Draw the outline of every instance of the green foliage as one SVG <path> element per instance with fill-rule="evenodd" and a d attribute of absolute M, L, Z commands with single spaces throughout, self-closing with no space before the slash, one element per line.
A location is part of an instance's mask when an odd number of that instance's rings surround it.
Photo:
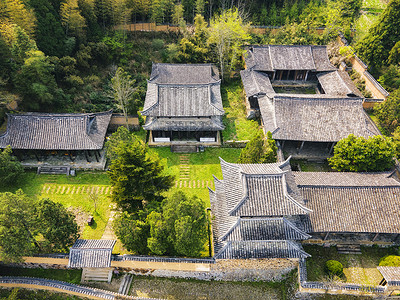
<path fill-rule="evenodd" d="M 387 65 L 390 53 L 400 39 L 399 30 L 400 32 L 400 0 L 391 0 L 384 11 L 380 16 L 378 21 L 371 27 L 367 35 L 356 45 L 356 49 L 359 56 L 366 61 L 373 71 L 378 69 L 383 65 Z"/>
<path fill-rule="evenodd" d="M 338 171 L 365 172 L 383 171 L 388 169 L 394 165 L 393 157 L 395 156 L 395 145 L 391 139 L 380 136 L 374 136 L 367 139 L 363 137 L 357 137 L 351 134 L 346 138 L 339 141 L 334 148 L 334 156 L 328 159 L 329 163 L 332 168 Z"/>
<path fill-rule="evenodd" d="M 48 111 L 55 106 L 57 102 L 61 100 L 59 96 L 60 92 L 57 86 L 54 75 L 54 66 L 46 56 L 40 51 L 30 51 L 20 71 L 15 75 L 14 83 L 17 89 L 23 96 L 23 101 L 22 105 L 26 110 L 41 111 Z"/>
<path fill-rule="evenodd" d="M 53 251 L 68 251 L 68 247 L 72 246 L 78 237 L 78 226 L 75 221 L 75 217 L 72 213 L 68 212 L 62 204 L 54 202 L 48 199 L 42 199 L 37 204 L 35 208 L 35 215 L 38 229 L 48 245 L 43 246 Z"/>
<path fill-rule="evenodd" d="M 246 163 L 250 164 L 259 163 L 272 163 L 277 161 L 277 148 L 275 140 L 273 140 L 271 132 L 267 132 L 267 139 L 265 139 L 264 135 L 260 129 L 258 133 L 254 138 L 247 143 L 246 147 L 242 150 L 239 158 L 238 163 Z"/>
<path fill-rule="evenodd" d="M 400 90 L 396 90 L 391 93 L 387 99 L 383 102 L 375 107 L 374 110 L 379 121 L 379 123 L 382 127 L 390 132 L 392 132 L 399 126 L 400 122 Z"/>
<path fill-rule="evenodd" d="M 174 177 L 164 174 L 164 169 L 157 155 L 153 153 L 149 153 L 148 148 L 144 143 L 133 135 L 129 133 L 127 129 L 120 127 L 117 132 L 112 135 L 106 145 L 108 151 L 108 155 L 111 159 L 111 163 L 109 172 L 110 180 L 113 190 L 112 199 L 123 210 L 132 213 L 143 208 L 153 202 L 162 200 L 161 193 L 169 189 L 172 185 Z M 121 139 L 124 135 L 128 139 Z"/>
<path fill-rule="evenodd" d="M 331 275 L 341 276 L 343 273 L 343 265 L 339 261 L 333 260 L 328 260 L 325 264 L 325 269 L 328 274 Z"/>
<path fill-rule="evenodd" d="M 135 253 L 141 255 L 145 255 L 149 253 L 149 250 L 147 246 L 147 241 L 150 234 L 149 230 L 150 226 L 145 222 L 141 220 L 139 216 L 144 214 L 144 212 L 140 212 L 137 214 L 129 214 L 126 212 L 124 212 L 116 218 L 113 223 L 114 232 L 127 250 Z"/>
<path fill-rule="evenodd" d="M 196 257 L 203 251 L 205 243 L 207 239 L 207 217 L 204 202 L 195 196 L 191 197 L 187 197 L 182 191 L 178 191 L 166 198 L 162 204 L 162 213 L 153 212 L 147 217 L 147 221 L 150 225 L 150 230 L 151 236 L 148 240 L 148 246 L 151 252 L 160 255 L 164 254 Z"/>
<path fill-rule="evenodd" d="M 301 23 L 294 23 L 286 24 L 278 30 L 276 34 L 271 37 L 269 43 L 273 44 L 296 45 L 304 45 L 317 44 L 315 45 L 325 44 L 326 42 L 325 36 L 318 34 L 316 30 L 309 26 L 310 25 L 303 22 Z"/>
<path fill-rule="evenodd" d="M 240 65 L 242 56 L 244 52 L 243 46 L 246 41 L 250 40 L 250 35 L 248 34 L 249 28 L 249 24 L 245 24 L 237 9 L 230 9 L 217 16 L 211 21 L 210 28 L 210 35 L 208 42 L 217 54 L 222 79 L 226 72 L 233 70 Z"/>
<path fill-rule="evenodd" d="M 72 245 L 77 237 L 78 228 L 73 216 L 67 212 L 64 207 L 49 200 L 35 201 L 27 196 L 19 189 L 15 194 L 11 193 L 0 193 L 0 258 L 4 261 L 20 261 L 22 257 L 31 254 L 36 251 L 60 251 L 67 250 L 68 246 Z"/>
<path fill-rule="evenodd" d="M 12 184 L 19 181 L 19 178 L 23 172 L 23 168 L 21 164 L 12 154 L 12 150 L 10 146 L 7 146 L 6 148 L 2 150 L 0 148 L 0 180 L 3 184 L 8 185 Z"/>
<path fill-rule="evenodd" d="M 400 256 L 394 255 L 386 255 L 380 260 L 379 265 L 380 266 L 385 266 L 400 267 Z"/>
<path fill-rule="evenodd" d="M 391 65 L 385 69 L 383 69 L 383 73 L 379 78 L 378 80 L 381 85 L 389 92 L 394 92 L 395 90 L 400 88 L 400 66 L 398 65 Z"/>

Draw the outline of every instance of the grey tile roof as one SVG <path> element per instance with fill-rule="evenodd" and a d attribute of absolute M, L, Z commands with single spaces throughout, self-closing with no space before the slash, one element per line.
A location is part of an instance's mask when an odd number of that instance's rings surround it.
<path fill-rule="evenodd" d="M 209 118 L 208 117 L 200 118 L 173 118 L 151 117 L 147 117 L 145 124 L 143 127 L 146 130 L 174 131 L 219 131 L 224 129 L 225 127 L 223 124 L 221 116 L 214 116 Z"/>
<path fill-rule="evenodd" d="M 82 240 L 78 239 L 75 243 L 70 249 L 69 262 L 68 266 L 72 268 L 105 268 L 111 266 L 111 260 L 112 250 L 115 244 L 116 240 Z"/>
<path fill-rule="evenodd" d="M 311 236 L 302 231 L 291 222 L 285 218 L 274 218 L 261 217 L 257 218 L 239 218 L 236 224 L 220 239 L 223 241 L 237 241 L 244 240 L 242 241 L 255 240 L 304 240 L 310 238 Z"/>
<path fill-rule="evenodd" d="M 380 187 L 395 186 L 399 187 L 400 183 L 393 176 L 393 172 L 388 172 L 365 173 L 345 172 L 293 172 L 294 177 L 296 182 L 299 187 L 304 186 L 317 186 L 340 187 Z"/>
<path fill-rule="evenodd" d="M 267 45 L 265 46 L 252 46 L 247 52 L 245 56 L 246 68 L 262 71 L 287 70 L 302 70 L 325 71 L 335 70 L 335 67 L 330 62 L 326 50 L 326 46 L 294 45 Z"/>
<path fill-rule="evenodd" d="M 215 259 L 249 259 L 258 258 L 256 259 L 265 258 L 305 258 L 311 256 L 302 249 L 301 245 L 292 241 L 230 241 L 215 255 Z"/>
<path fill-rule="evenodd" d="M 161 84 L 204 84 L 215 83 L 219 81 L 219 75 L 217 69 L 211 64 L 175 64 L 153 63 L 152 68 L 152 72 L 150 77 L 150 81 L 154 83 Z"/>
<path fill-rule="evenodd" d="M 247 97 L 264 94 L 274 94 L 275 92 L 269 79 L 268 75 L 262 72 L 250 70 L 251 69 L 241 70 L 240 73 L 245 92 Z"/>
<path fill-rule="evenodd" d="M 326 72 L 318 74 L 317 75 L 318 80 L 325 93 L 330 95 L 339 96 L 350 96 L 354 95 L 363 98 L 361 92 L 357 89 L 346 71 L 334 71 L 332 72 Z"/>
<path fill-rule="evenodd" d="M 8 114 L 7 132 L 0 137 L 0 148 L 3 148 L 10 144 L 13 149 L 29 149 L 52 150 L 97 150 L 103 148 L 106 132 L 112 115 L 112 111 L 89 114 L 58 114 L 40 113 Z"/>
<path fill-rule="evenodd" d="M 342 98 L 317 95 L 281 95 L 276 95 L 272 98 L 264 96 L 259 98 L 259 102 L 260 110 L 265 131 L 272 131 L 274 139 L 283 140 L 308 141 L 321 142 L 336 142 L 350 134 L 367 137 L 376 135 L 376 132 L 371 132 L 368 124 L 370 121 L 363 111 L 362 102 L 362 98 Z"/>
<path fill-rule="evenodd" d="M 181 85 L 176 84 L 172 85 L 167 85 L 155 84 L 149 81 L 144 107 L 142 114 L 146 116 L 173 117 L 190 117 L 213 116 L 222 116 L 224 112 L 222 104 L 222 100 L 220 90 L 220 80 L 217 83 L 198 85 L 191 84 Z"/>
<path fill-rule="evenodd" d="M 400 267 L 380 266 L 377 267 L 377 268 L 380 272 L 384 278 L 390 286 L 400 286 Z"/>
<path fill-rule="evenodd" d="M 309 232 L 325 232 L 396 233 L 400 233 L 400 212 L 398 208 L 400 204 L 400 183 L 392 177 L 390 172 L 374 173 L 325 172 L 293 172 L 295 180 L 298 185 L 303 196 L 306 201 L 306 205 L 314 211 L 309 216 Z"/>

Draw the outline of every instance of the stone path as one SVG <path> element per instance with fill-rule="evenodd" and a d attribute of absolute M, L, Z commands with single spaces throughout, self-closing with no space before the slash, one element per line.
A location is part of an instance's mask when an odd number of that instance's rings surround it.
<path fill-rule="evenodd" d="M 206 187 L 214 188 L 214 184 L 213 181 L 203 180 L 177 180 L 179 181 L 175 181 L 175 187 L 184 188 L 208 188 Z"/>
<path fill-rule="evenodd" d="M 102 194 L 107 195 L 112 193 L 112 189 L 110 186 L 100 185 L 73 185 L 67 184 L 63 185 L 52 183 L 45 183 L 41 191 L 42 194 Z"/>
<path fill-rule="evenodd" d="M 189 180 L 190 178 L 190 171 L 189 158 L 190 158 L 189 154 L 182 154 L 180 155 L 179 156 L 179 161 L 180 167 L 179 165 L 180 171 L 180 180 Z"/>
<path fill-rule="evenodd" d="M 110 203 L 110 214 L 108 222 L 105 228 L 105 230 L 101 238 L 103 240 L 117 240 L 117 238 L 113 230 L 112 225 L 116 211 L 116 204 L 114 203 Z"/>

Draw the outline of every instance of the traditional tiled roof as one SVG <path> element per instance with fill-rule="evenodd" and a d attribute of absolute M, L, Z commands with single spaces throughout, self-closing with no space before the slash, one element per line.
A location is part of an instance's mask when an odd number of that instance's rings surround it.
<path fill-rule="evenodd" d="M 224 129 L 225 127 L 222 122 L 222 116 L 212 116 L 214 117 L 194 118 L 171 118 L 151 117 L 147 117 L 145 125 L 142 127 L 146 130 L 174 131 L 219 131 Z"/>
<path fill-rule="evenodd" d="M 301 203 L 301 199 L 296 198 L 296 194 L 289 194 L 286 181 L 286 177 L 291 175 L 282 170 L 279 163 L 269 164 L 236 164 L 228 163 L 221 159 L 221 167 L 224 180 L 223 180 L 226 197 L 230 215 L 239 216 L 277 216 L 307 214 L 310 211 Z"/>
<path fill-rule="evenodd" d="M 390 287 L 391 286 L 400 286 L 400 267 L 382 266 L 378 266 L 377 268 L 380 272 Z"/>
<path fill-rule="evenodd" d="M 229 241 L 220 251 L 219 253 L 215 255 L 215 259 L 242 259 L 265 258 L 305 258 L 311 256 L 302 249 L 301 245 L 292 241 Z"/>
<path fill-rule="evenodd" d="M 373 127 L 367 126 L 370 121 L 363 110 L 361 98 L 341 98 L 317 95 L 287 95 L 282 94 L 276 95 L 272 98 L 265 96 L 259 98 L 259 102 L 260 110 L 265 131 L 271 131 L 275 140 L 283 140 L 308 141 L 315 142 L 336 142 L 350 134 L 367 137 L 379 134 L 377 131 L 373 132 Z"/>
<path fill-rule="evenodd" d="M 293 257 L 291 245 L 283 241 L 288 239 L 297 240 L 310 238 L 307 234 L 301 230 L 292 222 L 281 216 L 303 215 L 311 211 L 305 207 L 291 173 L 289 161 L 281 163 L 261 164 L 234 164 L 228 163 L 221 159 L 221 167 L 223 175 L 223 180 L 214 179 L 215 185 L 215 192 L 210 190 L 211 209 L 214 216 L 213 224 L 214 250 L 217 258 L 235 258 L 235 255 L 243 255 L 243 258 L 255 258 L 282 257 L 279 255 L 287 255 L 283 257 Z M 256 251 L 265 251 L 264 255 Z M 272 240 L 280 242 L 275 245 Z M 249 241 L 258 241 L 250 244 Z M 249 250 L 247 254 L 242 253 Z M 264 243 L 261 241 L 269 241 Z"/>
<path fill-rule="evenodd" d="M 309 217 L 309 227 L 308 232 L 348 232 L 371 233 L 400 233 L 400 213 L 398 208 L 400 207 L 400 183 L 394 179 L 389 177 L 388 173 L 367 174 L 345 173 L 300 173 L 294 172 L 295 179 L 304 198 L 308 207 L 313 210 Z"/>
<path fill-rule="evenodd" d="M 64 150 L 98 150 L 103 148 L 106 132 L 112 115 L 112 111 L 107 112 L 86 114 L 60 114 L 40 113 L 8 114 L 7 132 L 0 137 L 0 148 L 5 148 L 8 144 L 14 149 Z"/>
<path fill-rule="evenodd" d="M 269 78 L 267 74 L 260 72 L 247 69 L 240 72 L 240 73 L 245 92 L 247 97 L 258 95 L 273 94 L 275 93 Z"/>
<path fill-rule="evenodd" d="M 111 266 L 111 260 L 112 250 L 116 242 L 115 240 L 86 240 L 78 239 L 75 243 L 70 249 L 69 262 L 68 266 L 72 268 L 105 268 Z"/>
<path fill-rule="evenodd" d="M 204 84 L 215 83 L 219 81 L 219 77 L 217 69 L 211 64 L 173 64 L 157 63 L 153 63 L 152 68 L 150 79 L 151 82 L 159 84 L 179 84 L 177 85 L 186 84 Z"/>
<path fill-rule="evenodd" d="M 324 71 L 328 71 L 335 70 L 335 68 L 329 61 L 326 50 L 326 46 L 294 45 L 296 46 L 282 45 L 268 45 L 266 46 L 252 46 L 247 52 L 245 59 L 247 69 L 252 69 L 260 71 L 291 70 L 301 70 Z"/>
<path fill-rule="evenodd" d="M 244 240 L 242 241 L 255 240 L 304 240 L 310 238 L 311 236 L 302 231 L 291 222 L 285 218 L 275 218 L 260 217 L 256 218 L 239 218 L 236 224 L 220 239 L 224 241 L 237 241 Z"/>
<path fill-rule="evenodd" d="M 220 82 L 206 85 L 177 85 L 162 85 L 149 82 L 144 107 L 142 114 L 146 116 L 173 117 L 191 117 L 214 116 L 222 116 L 224 112 L 222 105 L 222 100 L 220 90 Z"/>
<path fill-rule="evenodd" d="M 317 75 L 318 80 L 325 93 L 325 94 L 337 96 L 354 96 L 362 98 L 364 97 L 354 84 L 346 71 L 341 71 L 337 70 L 332 72 L 326 72 L 318 74 Z"/>

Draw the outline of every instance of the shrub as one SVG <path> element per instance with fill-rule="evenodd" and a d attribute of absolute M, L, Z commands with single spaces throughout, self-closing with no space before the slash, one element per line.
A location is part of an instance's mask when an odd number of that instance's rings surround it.
<path fill-rule="evenodd" d="M 328 260 L 325 264 L 325 268 L 327 273 L 331 275 L 335 275 L 340 276 L 343 274 L 343 266 L 339 261 L 333 260 Z"/>
<path fill-rule="evenodd" d="M 158 51 L 162 50 L 164 47 L 164 41 L 161 39 L 154 39 L 152 42 L 152 46 L 153 50 Z"/>
<path fill-rule="evenodd" d="M 387 266 L 400 267 L 400 256 L 392 255 L 387 255 L 380 260 L 379 265 L 380 266 Z"/>

